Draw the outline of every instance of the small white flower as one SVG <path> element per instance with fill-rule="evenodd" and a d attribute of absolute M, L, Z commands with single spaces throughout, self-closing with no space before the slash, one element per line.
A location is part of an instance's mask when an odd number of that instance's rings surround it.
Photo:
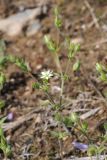
<path fill-rule="evenodd" d="M 41 79 L 48 80 L 53 76 L 53 71 L 48 70 L 46 71 L 42 71 L 40 77 Z"/>

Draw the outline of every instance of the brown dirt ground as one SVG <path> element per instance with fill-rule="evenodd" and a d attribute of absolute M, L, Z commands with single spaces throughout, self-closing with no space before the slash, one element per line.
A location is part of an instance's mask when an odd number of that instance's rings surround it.
<path fill-rule="evenodd" d="M 66 86 L 66 92 L 65 90 L 66 97 L 77 100 L 74 104 L 64 109 L 63 114 L 67 114 L 72 112 L 72 107 L 76 107 L 80 109 L 85 108 L 91 109 L 92 108 L 101 107 L 101 110 L 96 114 L 87 120 L 89 124 L 90 128 L 90 136 L 96 137 L 96 134 L 102 134 L 102 130 L 98 127 L 102 121 L 107 119 L 107 104 L 106 100 L 107 86 L 103 83 L 98 80 L 95 69 L 95 64 L 98 60 L 104 62 L 106 54 L 107 48 L 107 40 L 104 44 L 102 41 L 107 39 L 107 32 L 103 30 L 101 26 L 106 23 L 107 15 L 98 21 L 100 28 L 96 28 L 94 23 L 91 27 L 90 25 L 93 21 L 89 11 L 85 5 L 83 0 L 66 0 L 64 4 L 58 1 L 52 0 L 48 1 L 49 7 L 49 11 L 47 16 L 41 20 L 42 25 L 42 29 L 35 35 L 31 37 L 26 37 L 24 33 L 21 36 L 13 38 L 8 37 L 5 35 L 1 34 L 1 39 L 5 39 L 7 47 L 6 52 L 23 58 L 28 61 L 33 71 L 33 73 L 38 74 L 42 69 L 46 68 L 50 68 L 56 70 L 55 64 L 53 62 L 53 58 L 45 46 L 43 42 L 43 38 L 44 34 L 49 33 L 53 35 L 56 39 L 56 31 L 53 25 L 53 9 L 54 5 L 58 3 L 62 8 L 62 14 L 64 22 L 63 28 L 65 33 L 71 37 L 72 39 L 81 40 L 81 48 L 80 52 L 78 56 L 81 61 L 81 70 L 79 76 L 75 77 L 72 73 L 72 79 Z M 58 143 L 56 139 L 50 136 L 49 131 L 55 129 L 47 126 L 51 123 L 50 121 L 52 113 L 46 109 L 46 111 L 41 111 L 40 113 L 36 113 L 31 119 L 26 121 L 19 126 L 13 129 L 8 130 L 6 134 L 10 139 L 10 143 L 12 146 L 13 160 L 20 160 L 24 158 L 20 157 L 26 152 L 32 154 L 29 159 L 32 160 L 42 160 L 55 159 L 58 155 L 59 150 Z M 25 115 L 36 108 L 38 109 L 39 105 L 39 100 L 47 98 L 39 91 L 32 91 L 31 87 L 32 81 L 28 75 L 24 75 L 19 69 L 14 66 L 9 66 L 6 71 L 8 82 L 6 83 L 2 92 L 1 98 L 6 100 L 6 106 L 2 114 L 6 116 L 8 112 L 14 111 L 15 117 L 14 122 L 18 120 L 20 117 Z M 37 1 L 33 0 L 14 0 L 6 7 L 1 4 L 0 17 L 4 17 L 12 14 L 18 11 L 18 6 L 22 4 L 27 8 L 32 7 L 37 5 Z M 79 152 L 73 148 L 72 143 L 75 137 L 74 136 L 66 138 L 63 142 L 63 148 L 64 154 L 66 158 L 74 155 L 83 156 L 83 153 Z M 97 1 L 89 0 L 90 4 L 94 9 L 95 15 L 99 18 L 107 12 L 107 3 L 102 3 Z M 62 53 L 62 57 L 61 61 L 64 67 L 66 63 L 66 53 Z M 84 101 L 87 99 L 91 100 L 88 102 Z M 88 142 L 82 137 L 83 141 Z M 82 98 L 82 101 L 78 101 Z M 104 97 L 105 101 L 102 100 Z M 68 71 L 71 73 L 71 70 Z"/>

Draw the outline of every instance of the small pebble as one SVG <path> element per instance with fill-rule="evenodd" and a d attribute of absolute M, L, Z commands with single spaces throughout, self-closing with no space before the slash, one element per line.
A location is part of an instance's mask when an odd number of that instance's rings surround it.
<path fill-rule="evenodd" d="M 40 30 L 41 26 L 40 22 L 37 20 L 35 21 L 33 21 L 32 24 L 31 23 L 29 27 L 28 27 L 26 35 L 29 37 L 34 35 Z"/>

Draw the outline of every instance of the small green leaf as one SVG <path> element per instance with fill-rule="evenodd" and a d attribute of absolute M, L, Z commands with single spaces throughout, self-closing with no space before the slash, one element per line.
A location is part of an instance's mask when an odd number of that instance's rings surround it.
<path fill-rule="evenodd" d="M 60 113 L 56 113 L 55 116 L 55 120 L 61 122 L 63 121 L 63 118 L 61 114 Z"/>
<path fill-rule="evenodd" d="M 106 74 L 102 72 L 100 76 L 100 78 L 101 80 L 106 82 L 107 80 L 107 75 Z"/>
<path fill-rule="evenodd" d="M 60 28 L 62 25 L 62 20 L 60 14 L 59 8 L 57 7 L 55 7 L 54 12 L 55 18 L 54 23 L 56 27 L 56 28 Z"/>
<path fill-rule="evenodd" d="M 5 66 L 3 65 L 5 65 L 7 61 L 7 57 L 6 56 L 2 56 L 1 58 L 0 56 L 0 66 L 1 68 Z"/>
<path fill-rule="evenodd" d="M 77 114 L 74 112 L 72 114 L 71 112 L 70 118 L 73 123 L 74 123 L 78 122 L 79 118 Z"/>
<path fill-rule="evenodd" d="M 79 51 L 80 51 L 80 44 L 75 44 L 75 53 Z"/>
<path fill-rule="evenodd" d="M 80 61 L 78 60 L 73 66 L 73 70 L 74 72 L 79 70 L 80 68 Z"/>
<path fill-rule="evenodd" d="M 55 110 L 59 110 L 61 108 L 60 104 L 55 104 L 51 107 Z"/>
<path fill-rule="evenodd" d="M 6 82 L 6 78 L 4 73 L 1 72 L 0 75 L 0 88 L 2 89 L 5 82 Z"/>
<path fill-rule="evenodd" d="M 6 151 L 6 155 L 7 157 L 10 156 L 12 153 L 11 146 L 9 145 L 7 145 L 6 149 L 5 153 Z"/>
<path fill-rule="evenodd" d="M 83 132 L 87 132 L 88 126 L 88 124 L 85 120 L 83 123 L 82 121 L 81 127 L 83 128 L 81 128 Z"/>
<path fill-rule="evenodd" d="M 63 117 L 63 123 L 68 127 L 72 127 L 74 124 L 71 119 L 70 116 L 65 116 L 67 117 Z"/>
<path fill-rule="evenodd" d="M 25 72 L 28 72 L 29 71 L 29 67 L 27 63 L 25 63 L 25 61 L 21 58 L 16 58 L 15 63 L 15 64 Z"/>
<path fill-rule="evenodd" d="M 47 83 L 46 85 L 44 84 L 40 86 L 40 90 L 41 88 L 44 92 L 48 92 L 49 90 L 49 85 Z"/>
<path fill-rule="evenodd" d="M 67 135 L 67 133 L 65 132 L 59 132 L 59 139 L 62 139 L 66 137 Z"/>
<path fill-rule="evenodd" d="M 51 132 L 52 136 L 53 136 L 59 139 L 62 139 L 67 136 L 67 133 L 65 132 L 53 131 Z"/>
<path fill-rule="evenodd" d="M 4 108 L 5 105 L 5 101 L 4 100 L 0 100 L 0 109 Z"/>
<path fill-rule="evenodd" d="M 103 137 L 103 139 L 107 144 L 107 136 L 106 133 Z"/>
<path fill-rule="evenodd" d="M 2 150 L 5 150 L 6 148 L 6 139 L 3 134 L 1 137 L 1 142 Z"/>
<path fill-rule="evenodd" d="M 99 155 L 103 153 L 105 150 L 106 152 L 106 147 L 104 146 L 99 146 L 98 149 L 98 153 Z"/>
<path fill-rule="evenodd" d="M 47 46 L 48 49 L 52 52 L 56 52 L 58 49 L 56 44 L 49 36 L 45 35 L 44 37 L 44 41 Z"/>
<path fill-rule="evenodd" d="M 65 81 L 68 81 L 69 77 L 69 75 L 65 74 L 64 74 L 62 78 L 64 78 Z"/>
<path fill-rule="evenodd" d="M 7 58 L 8 62 L 13 63 L 17 62 L 16 61 L 16 57 L 12 55 L 7 55 Z"/>
<path fill-rule="evenodd" d="M 68 58 L 71 59 L 75 56 L 75 55 L 80 49 L 80 45 L 78 44 L 72 43 L 69 39 L 65 41 L 69 44 L 67 44 L 68 48 Z"/>
<path fill-rule="evenodd" d="M 103 71 L 103 67 L 100 63 L 96 63 L 96 70 L 100 73 L 104 72 Z"/>
<path fill-rule="evenodd" d="M 57 28 L 61 28 L 62 24 L 62 20 L 58 17 L 56 17 L 55 20 L 55 25 Z"/>
<path fill-rule="evenodd" d="M 33 83 L 32 87 L 35 89 L 40 89 L 41 84 L 38 82 L 34 82 L 36 83 Z"/>
<path fill-rule="evenodd" d="M 87 152 L 88 156 L 92 156 L 97 154 L 97 146 L 94 145 L 90 145 Z"/>
<path fill-rule="evenodd" d="M 8 117 L 5 117 L 1 119 L 0 122 L 0 127 L 1 127 L 7 118 Z"/>
<path fill-rule="evenodd" d="M 11 152 L 11 149 L 7 142 L 7 141 L 4 135 L 3 129 L 4 128 L 0 127 L 0 148 L 3 152 L 6 157 L 10 156 Z"/>
<path fill-rule="evenodd" d="M 2 127 L 0 125 L 0 136 L 1 138 L 4 134 Z"/>

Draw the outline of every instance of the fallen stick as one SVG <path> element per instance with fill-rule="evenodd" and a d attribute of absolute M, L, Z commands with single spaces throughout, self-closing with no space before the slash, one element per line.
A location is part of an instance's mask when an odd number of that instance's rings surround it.
<path fill-rule="evenodd" d="M 101 156 L 96 157 L 98 156 L 86 157 L 82 157 L 80 158 L 76 157 L 65 159 L 63 160 L 106 160 L 107 159 L 107 155 L 99 155 Z"/>
<path fill-rule="evenodd" d="M 93 19 L 93 23 L 95 24 L 96 28 L 98 28 L 99 30 L 100 26 L 96 17 L 94 13 L 93 8 L 92 8 L 87 0 L 84 0 L 84 2 L 87 8 L 88 8 Z"/>
<path fill-rule="evenodd" d="M 105 13 L 98 18 L 97 21 L 98 22 L 104 18 L 106 17 L 107 13 L 106 11 Z M 91 28 L 94 24 L 93 20 L 92 22 L 91 22 L 86 26 L 89 28 Z"/>
<path fill-rule="evenodd" d="M 96 113 L 101 109 L 99 106 L 98 108 L 92 109 L 89 111 L 85 113 L 80 116 L 80 119 L 84 120 L 90 117 L 91 116 L 92 116 Z"/>
<path fill-rule="evenodd" d="M 14 129 L 21 125 L 25 122 L 29 120 L 30 120 L 36 116 L 36 114 L 37 114 L 44 111 L 43 109 L 35 109 L 33 110 L 29 113 L 24 116 L 19 117 L 17 120 L 18 121 L 3 124 L 3 126 L 2 126 L 5 132 L 6 131 L 10 129 Z M 92 109 L 89 111 L 81 115 L 80 118 L 81 119 L 83 120 L 89 118 L 91 116 L 92 116 L 100 110 L 100 106 L 99 108 Z"/>
<path fill-rule="evenodd" d="M 29 113 L 24 116 L 19 117 L 15 122 L 12 122 L 3 124 L 2 129 L 3 127 L 4 131 L 6 131 L 10 129 L 14 129 L 21 125 L 25 122 L 29 120 L 30 120 L 36 116 L 36 114 L 38 114 L 39 113 L 45 111 L 42 109 L 35 109 L 33 110 Z M 37 116 L 38 116 L 39 115 L 37 115 Z"/>

